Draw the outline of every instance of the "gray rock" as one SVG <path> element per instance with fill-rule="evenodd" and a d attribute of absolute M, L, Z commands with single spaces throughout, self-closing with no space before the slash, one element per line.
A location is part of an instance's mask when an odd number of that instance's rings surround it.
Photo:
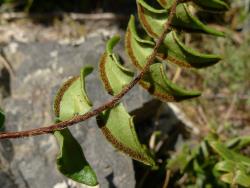
<path fill-rule="evenodd" d="M 12 65 L 17 75 L 11 78 L 11 96 L 3 99 L 3 107 L 7 115 L 6 125 L 6 131 L 20 131 L 47 125 L 51 124 L 53 118 L 52 111 L 53 96 L 62 83 L 70 76 L 79 75 L 80 68 L 85 65 L 89 64 L 95 67 L 94 73 L 87 78 L 87 90 L 91 99 L 96 107 L 111 97 L 106 94 L 98 76 L 98 61 L 105 48 L 105 40 L 100 36 L 87 38 L 85 42 L 78 46 L 70 46 L 60 45 L 56 43 L 31 43 L 27 44 L 17 43 L 11 43 L 3 49 L 6 57 Z M 55 160 L 58 150 L 57 143 L 52 135 L 43 135 L 41 136 L 12 140 L 0 141 L 0 182 L 1 188 L 30 188 L 75 187 L 81 186 L 70 182 L 56 170 Z M 94 117 L 88 121 L 83 122 L 70 128 L 81 144 L 85 153 L 87 159 L 97 173 L 98 179 L 101 187 L 108 187 L 131 188 L 135 186 L 134 173 L 131 159 L 115 150 L 106 140 L 97 127 Z M 152 99 L 147 93 L 138 87 L 135 87 L 125 98 L 124 103 L 129 111 L 141 109 L 145 103 Z"/>

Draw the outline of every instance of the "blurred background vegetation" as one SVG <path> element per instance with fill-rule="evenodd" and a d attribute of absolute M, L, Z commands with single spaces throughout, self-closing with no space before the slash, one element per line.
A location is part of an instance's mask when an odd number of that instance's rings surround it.
<path fill-rule="evenodd" d="M 213 167 L 221 159 L 211 151 L 210 138 L 208 140 L 208 135 L 220 135 L 218 139 L 222 142 L 227 143 L 234 137 L 244 137 L 245 144 L 240 148 L 234 150 L 250 157 L 250 149 L 249 145 L 250 131 L 250 43 L 250 0 L 228 0 L 232 8 L 225 14 L 214 14 L 213 17 L 207 17 L 205 13 L 197 12 L 197 14 L 200 18 L 210 24 L 219 23 L 217 26 L 221 30 L 220 25 L 225 26 L 226 38 L 212 38 L 209 36 L 184 34 L 183 39 L 186 44 L 199 49 L 201 51 L 211 52 L 219 54 L 223 54 L 223 61 L 207 69 L 198 71 L 194 70 L 188 71 L 184 69 L 170 69 L 169 75 L 172 77 L 173 81 L 190 88 L 197 88 L 203 91 L 203 95 L 197 99 L 180 103 L 178 107 L 183 110 L 194 125 L 200 130 L 200 135 L 192 135 L 187 138 L 179 149 L 173 152 L 173 148 L 169 142 L 170 138 L 166 139 L 163 135 L 156 130 L 143 142 L 148 143 L 152 136 L 157 138 L 156 141 L 162 145 L 160 149 L 151 148 L 158 159 L 164 162 L 161 168 L 157 171 L 152 171 L 141 165 L 135 162 L 135 168 L 137 171 L 137 187 L 161 187 L 165 178 L 165 167 L 167 162 L 172 174 L 168 183 L 174 187 L 231 187 L 227 184 L 223 183 L 217 179 Z M 50 18 L 51 26 L 56 28 L 62 32 L 61 29 L 65 29 L 64 24 L 68 25 L 73 31 L 64 33 L 62 37 L 70 35 L 76 38 L 86 34 L 97 28 L 103 27 L 112 28 L 111 24 L 120 25 L 123 21 L 125 26 L 130 14 L 136 12 L 135 0 L 73 0 L 69 1 L 63 0 L 52 0 L 48 1 L 40 0 L 0 0 L 0 13 L 13 13 L 24 12 L 30 15 L 30 18 L 21 19 L 1 20 L 0 27 L 6 26 L 15 23 L 20 27 L 28 23 L 37 24 L 42 24 L 35 22 L 32 15 L 37 13 L 43 14 L 47 20 L 46 14 L 57 12 L 64 14 L 71 13 L 86 13 L 91 14 L 107 12 L 122 14 L 126 19 L 110 24 L 89 25 L 84 21 L 72 19 L 69 17 L 57 17 Z M 208 150 L 209 156 L 205 155 Z M 119 29 L 124 31 L 124 27 Z"/>
<path fill-rule="evenodd" d="M 89 0 L 73 0 L 69 1 L 63 0 L 65 1 L 55 0 L 48 1 L 40 0 L 1 0 L 0 3 L 2 6 L 2 11 L 22 11 L 24 10 L 30 12 L 45 12 L 43 13 L 54 11 L 75 12 L 89 12 L 100 9 L 104 11 L 109 10 L 116 11 L 118 7 L 123 6 L 124 9 L 129 9 L 131 4 L 132 0 L 97 0 L 93 1 Z"/>

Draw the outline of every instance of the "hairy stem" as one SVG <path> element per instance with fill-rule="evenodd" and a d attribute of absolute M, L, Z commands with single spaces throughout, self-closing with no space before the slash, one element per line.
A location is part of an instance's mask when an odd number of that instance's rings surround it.
<path fill-rule="evenodd" d="M 69 120 L 60 122 L 49 126 L 25 131 L 13 132 L 4 132 L 0 134 L 0 139 L 26 137 L 40 135 L 44 134 L 53 133 L 54 131 L 61 130 L 65 128 L 86 120 L 99 114 L 105 110 L 112 108 L 123 98 L 123 96 L 127 94 L 143 77 L 148 71 L 150 66 L 154 61 L 156 57 L 158 51 L 166 36 L 170 29 L 172 21 L 176 11 L 176 7 L 178 3 L 178 0 L 176 0 L 171 8 L 168 19 L 164 26 L 164 30 L 156 42 L 156 44 L 151 55 L 148 57 L 147 62 L 145 66 L 139 74 L 125 87 L 123 89 L 120 93 L 116 95 L 109 101 L 89 112 L 85 113 L 86 114 L 76 116 Z"/>

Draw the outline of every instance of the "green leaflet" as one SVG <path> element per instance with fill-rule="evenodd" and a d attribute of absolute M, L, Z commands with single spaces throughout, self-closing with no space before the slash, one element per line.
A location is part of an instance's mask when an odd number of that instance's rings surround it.
<path fill-rule="evenodd" d="M 125 153 L 134 159 L 144 163 L 144 164 L 152 166 L 156 166 L 154 161 L 149 154 L 146 148 L 142 145 L 140 143 L 137 137 L 134 126 L 133 122 L 133 118 L 127 113 L 122 103 L 118 104 L 118 105 L 111 109 L 106 111 L 97 117 L 97 122 L 103 133 L 109 142 L 111 142 L 114 147 L 121 151 Z"/>
<path fill-rule="evenodd" d="M 107 110 L 100 114 L 97 118 L 97 122 L 103 133 L 107 139 L 114 147 L 128 155 L 136 160 L 140 161 L 148 165 L 154 166 L 155 164 L 153 160 L 148 153 L 147 149 L 143 147 L 140 143 L 138 139 L 134 128 L 133 119 L 126 111 L 122 103 L 121 103 L 111 109 Z M 106 47 L 106 51 L 102 57 L 99 65 L 100 69 L 101 77 L 103 83 L 107 91 L 112 95 L 119 93 L 125 85 L 126 86 L 132 79 L 134 74 L 130 71 L 122 66 L 118 61 L 114 53 L 111 52 L 119 40 L 119 36 L 115 36 L 109 40 Z"/>
<path fill-rule="evenodd" d="M 151 94 L 155 96 L 161 100 L 167 102 L 174 101 L 178 101 L 193 98 L 199 96 L 200 96 L 200 92 L 196 91 L 187 91 L 184 89 L 174 84 L 168 79 L 162 63 L 156 63 L 150 66 L 150 70 L 148 74 L 147 73 L 141 82 L 140 80 L 140 85 L 144 88 L 148 90 Z"/>
<path fill-rule="evenodd" d="M 85 184 L 90 186 L 94 186 L 98 184 L 96 174 L 86 160 L 81 147 L 77 141 L 72 135 L 68 128 L 60 131 L 56 131 L 54 134 L 60 146 L 60 153 L 57 158 L 57 166 L 59 171 L 67 177 L 71 179 L 80 183 Z"/>
<path fill-rule="evenodd" d="M 226 3 L 222 0 L 193 0 L 194 3 L 198 5 L 206 11 L 225 11 L 229 9 L 229 7 L 227 3 Z M 157 0 L 159 4 L 167 10 L 170 9 L 173 4 L 174 0 Z M 185 2 L 185 1 L 186 0 L 182 1 Z"/>
<path fill-rule="evenodd" d="M 244 165 L 240 163 L 240 161 L 237 162 L 229 160 L 226 160 L 222 161 L 216 164 L 214 168 L 216 168 L 214 169 L 219 171 L 226 172 L 233 172 L 234 170 L 238 170 L 245 171 L 246 173 L 247 168 L 246 170 L 246 166 L 244 166 Z"/>
<path fill-rule="evenodd" d="M 149 5 L 144 1 L 146 0 L 137 0 L 138 14 L 141 23 L 144 28 L 151 37 L 159 37 L 159 35 L 163 32 L 164 26 L 168 18 L 168 11 L 160 10 L 154 8 Z M 216 29 L 209 27 L 202 23 L 199 19 L 192 15 L 188 9 L 188 5 L 186 4 L 179 4 L 177 7 L 176 11 L 176 15 L 173 20 L 172 25 L 173 26 L 178 29 L 183 30 L 195 32 L 200 32 L 217 36 L 224 36 L 224 33 L 216 30 Z"/>
<path fill-rule="evenodd" d="M 250 176 L 247 175 L 241 171 L 236 171 L 233 173 L 228 173 L 221 176 L 221 180 L 232 185 L 238 184 L 243 186 L 246 187 L 250 187 Z"/>
<path fill-rule="evenodd" d="M 135 25 L 135 21 L 134 16 L 131 16 L 128 26 L 125 38 L 125 48 L 130 58 L 133 65 L 139 69 L 141 69 L 145 66 L 147 59 L 153 51 L 154 43 L 154 42 L 146 40 L 141 39 L 138 35 L 136 29 Z"/>
<path fill-rule="evenodd" d="M 118 61 L 117 57 L 112 51 L 115 45 L 119 42 L 120 38 L 119 36 L 114 37 L 108 41 L 106 48 L 106 52 L 102 55 L 99 65 L 99 72 L 105 88 L 108 92 L 109 94 L 113 95 L 119 93 L 122 89 L 125 86 L 131 81 L 134 75 L 134 73 L 121 65 Z"/>
<path fill-rule="evenodd" d="M 188 5 L 186 4 L 180 4 L 179 6 L 178 4 L 176 11 L 176 15 L 174 18 L 172 25 L 181 30 L 184 30 L 182 29 L 189 31 L 200 32 L 217 36 L 224 36 L 224 33 L 206 25 L 207 24 L 203 24 L 199 19 L 192 15 L 188 8 Z"/>
<path fill-rule="evenodd" d="M 250 175 L 249 171 L 250 165 L 250 158 L 244 156 L 234 152 L 231 152 L 233 153 L 229 154 L 233 156 L 226 155 L 230 153 L 225 153 L 224 153 L 222 157 L 228 159 L 225 161 L 223 161 L 217 164 L 216 163 L 215 170 L 216 170 L 224 172 L 224 174 L 219 178 L 223 181 L 230 184 L 238 184 L 246 187 L 250 187 Z"/>
<path fill-rule="evenodd" d="M 5 115 L 1 108 L 0 109 L 0 131 L 2 129 L 5 121 Z"/>
<path fill-rule="evenodd" d="M 195 157 L 196 153 L 194 152 L 191 153 L 190 148 L 186 145 L 184 145 L 181 151 L 180 151 L 174 155 L 172 155 L 170 159 L 167 160 L 167 168 L 173 171 L 177 171 L 178 169 L 182 172 L 180 173 L 184 173 L 185 170 L 190 163 Z"/>
<path fill-rule="evenodd" d="M 172 6 L 174 2 L 174 0 L 157 0 L 158 3 L 167 10 L 169 10 Z"/>
<path fill-rule="evenodd" d="M 164 41 L 164 45 L 165 45 L 167 49 L 167 52 L 165 50 L 163 47 L 162 53 L 165 54 L 167 53 L 167 55 L 167 59 L 172 62 L 181 66 L 187 67 L 202 68 L 210 66 L 220 61 L 221 59 L 222 58 L 218 55 L 214 54 L 206 54 L 200 53 L 191 48 L 188 47 L 181 42 L 174 31 L 171 31 L 166 37 Z M 164 59 L 164 54 L 163 56 L 162 58 Z"/>
<path fill-rule="evenodd" d="M 237 162 L 241 162 L 241 163 L 250 167 L 250 158 L 247 157 L 240 154 L 229 149 L 223 144 L 218 141 L 209 141 L 209 144 L 214 150 L 216 152 L 222 157 L 227 160 L 229 160 L 233 161 L 237 163 Z"/>
<path fill-rule="evenodd" d="M 218 171 L 223 173 L 223 175 L 219 178 L 223 181 L 230 184 L 238 184 L 242 186 L 249 187 L 250 187 L 250 179 L 249 166 L 244 165 L 239 161 L 237 162 L 229 160 L 225 160 L 220 162 L 215 165 L 214 169 Z"/>
<path fill-rule="evenodd" d="M 97 178 L 93 170 L 86 160 L 81 147 L 77 141 L 70 132 L 68 128 L 62 130 L 54 132 L 54 136 L 55 136 L 60 146 L 60 153 L 57 158 L 57 166 L 59 171 L 67 177 L 73 180 L 86 185 L 93 186 L 97 185 Z M 87 66 L 81 69 L 81 77 L 74 77 L 65 82 L 59 90 L 54 102 L 54 109 L 57 121 L 64 121 L 70 119 L 76 115 L 80 114 L 84 114 L 90 110 L 92 105 L 87 96 L 85 89 L 85 77 L 93 71 L 92 67 Z"/>
<path fill-rule="evenodd" d="M 177 101 L 190 98 L 199 96 L 201 94 L 198 92 L 190 92 L 183 89 L 179 87 L 174 84 L 168 79 L 163 66 L 161 63 L 155 63 L 157 64 L 151 65 L 149 73 L 146 75 L 140 83 L 140 85 L 146 89 L 153 95 L 164 101 Z M 126 35 L 125 43 L 127 52 L 132 62 L 137 68 L 142 69 L 144 66 L 149 55 L 152 53 L 154 44 L 152 44 L 152 41 L 147 41 L 142 39 L 137 35 L 133 15 L 130 20 Z"/>
<path fill-rule="evenodd" d="M 240 158 L 236 161 L 231 159 L 234 159 L 234 154 L 224 151 L 229 149 L 226 149 L 220 146 L 224 144 L 216 140 L 219 138 L 216 138 L 211 134 L 202 141 L 198 146 L 194 147 L 193 144 L 189 146 L 185 145 L 183 146 L 182 151 L 172 156 L 167 162 L 167 168 L 174 172 L 179 170 L 181 173 L 181 178 L 185 173 L 187 176 L 187 180 L 194 178 L 195 182 L 194 185 L 191 180 L 189 185 L 185 184 L 188 187 L 229 187 L 223 184 L 226 183 L 237 186 L 238 185 L 249 187 L 250 180 L 250 176 L 249 165 L 242 163 Z M 220 153 L 211 151 L 211 147 L 207 147 L 212 143 L 215 143 L 217 149 L 215 151 L 220 150 Z M 226 159 L 223 156 L 227 156 Z M 223 153 L 222 157 L 221 153 Z"/>
<path fill-rule="evenodd" d="M 209 0 L 203 1 L 205 0 L 193 0 L 194 4 L 195 3 L 205 10 L 210 11 L 225 11 L 229 9 L 229 7 L 227 3 L 225 1 L 221 0 Z"/>
<path fill-rule="evenodd" d="M 178 38 L 175 32 L 173 31 L 166 35 L 164 42 L 165 46 L 163 45 L 159 52 L 158 57 L 159 59 L 164 60 L 166 59 L 172 62 L 181 66 L 188 67 L 201 68 L 205 67 L 210 66 L 218 62 L 221 58 L 220 56 L 212 54 L 203 54 L 191 49 L 183 44 Z M 142 39 L 138 36 L 135 25 L 135 20 L 133 16 L 131 16 L 127 30 L 125 39 L 126 49 L 132 62 L 136 67 L 141 69 L 145 64 L 147 57 L 153 52 L 154 42 L 152 41 Z"/>
<path fill-rule="evenodd" d="M 69 119 L 76 115 L 81 115 L 89 111 L 92 105 L 87 96 L 85 89 L 85 77 L 93 71 L 93 67 L 87 66 L 82 69 L 81 70 L 81 76 L 75 77 L 72 78 L 65 82 L 59 90 L 56 96 L 54 103 L 54 108 L 55 114 L 59 121 L 64 121 Z"/>
<path fill-rule="evenodd" d="M 241 149 L 250 144 L 250 136 L 239 136 L 241 137 L 237 137 L 230 140 L 226 143 L 227 147 L 231 149 L 236 150 L 236 151 Z"/>

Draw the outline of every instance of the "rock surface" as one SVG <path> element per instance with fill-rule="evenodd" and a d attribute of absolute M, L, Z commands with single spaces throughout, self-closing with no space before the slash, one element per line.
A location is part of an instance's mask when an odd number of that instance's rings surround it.
<path fill-rule="evenodd" d="M 105 48 L 105 41 L 102 36 L 94 36 L 86 39 L 83 43 L 78 46 L 62 45 L 52 42 L 40 43 L 33 42 L 28 44 L 20 43 L 11 43 L 7 46 L 3 47 L 3 52 L 15 71 L 15 77 L 11 77 L 10 83 L 10 96 L 4 99 L 2 104 L 7 116 L 5 127 L 7 131 L 20 131 L 47 125 L 51 124 L 53 118 L 52 111 L 53 97 L 59 87 L 69 76 L 78 75 L 81 67 L 87 64 L 89 64 L 95 67 L 94 73 L 87 78 L 87 91 L 95 106 L 102 104 L 109 97 L 106 93 L 99 79 L 98 72 L 98 61 Z M 56 170 L 55 159 L 58 151 L 58 147 L 56 141 L 52 135 L 44 135 L 40 136 L 13 140 L 6 140 L 0 141 L 0 182 L 1 188 L 47 188 L 80 187 L 80 185 L 74 183 L 65 178 Z M 132 162 L 130 158 L 116 151 L 105 139 L 96 125 L 95 119 L 93 118 L 70 128 L 81 144 L 85 153 L 87 159 L 97 173 L 98 179 L 101 187 L 112 187 L 131 188 L 135 186 L 134 173 Z M 142 106 L 152 98 L 138 87 L 135 87 L 125 98 L 125 105 L 129 111 L 143 109 Z"/>

